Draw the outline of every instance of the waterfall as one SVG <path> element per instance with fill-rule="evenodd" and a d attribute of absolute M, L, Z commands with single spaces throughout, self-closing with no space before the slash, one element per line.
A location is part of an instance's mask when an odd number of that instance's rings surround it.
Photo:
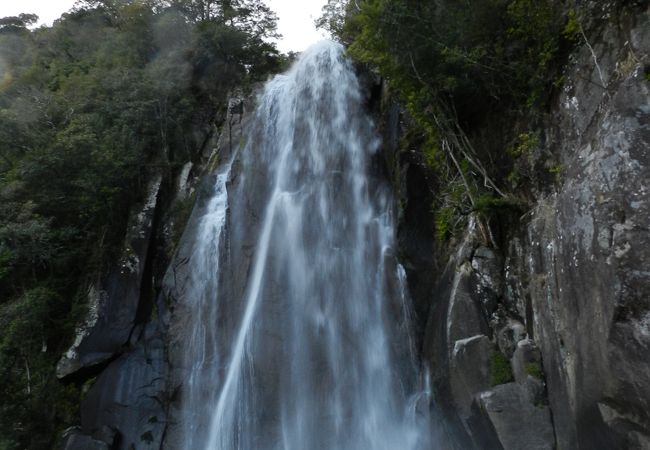
<path fill-rule="evenodd" d="M 380 143 L 364 105 L 358 80 L 340 45 L 324 41 L 305 52 L 289 72 L 268 82 L 258 101 L 258 106 L 240 150 L 229 157 L 215 177 L 213 190 L 195 222 L 189 259 L 189 281 L 183 295 L 180 347 L 186 365 L 181 389 L 182 449 L 315 450 L 323 449 L 384 450 L 431 448 L 427 418 L 415 414 L 420 377 L 413 353 L 408 295 L 404 271 L 397 261 L 395 242 L 395 207 L 390 188 L 382 176 L 377 151 Z"/>

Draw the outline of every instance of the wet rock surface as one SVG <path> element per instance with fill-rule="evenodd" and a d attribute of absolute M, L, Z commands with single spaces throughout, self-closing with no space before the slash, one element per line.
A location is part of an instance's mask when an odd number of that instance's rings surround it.
<path fill-rule="evenodd" d="M 491 348 L 490 340 L 483 334 L 469 338 L 456 341 L 451 356 L 451 369 L 450 374 L 452 395 L 456 402 L 456 407 L 459 415 L 466 421 L 471 415 L 471 407 L 476 395 L 490 388 L 489 359 Z"/>
<path fill-rule="evenodd" d="M 196 208 L 200 209 L 203 187 L 198 186 L 207 167 L 219 164 L 239 142 L 241 136 L 243 108 L 238 113 L 229 115 L 219 133 L 214 127 L 201 140 L 206 143 L 197 160 L 183 166 L 172 180 L 154 173 L 149 186 L 149 195 L 143 205 L 132 213 L 124 252 L 116 267 L 108 271 L 89 291 L 88 314 L 78 328 L 75 342 L 59 362 L 56 374 L 61 378 L 87 382 L 90 387 L 81 404 L 81 425 L 65 432 L 60 447 L 65 450 L 103 450 L 160 449 L 169 428 L 175 424 L 171 421 L 174 390 L 174 367 L 170 362 L 171 351 L 168 330 L 172 305 L 167 297 L 171 289 L 182 289 L 182 249 L 177 249 L 172 234 L 177 227 L 185 227 L 185 223 L 175 223 L 184 218 L 173 215 L 174 205 L 184 201 L 191 201 L 196 191 L 199 201 Z M 172 252 L 179 252 L 174 265 L 169 263 Z M 168 271 L 167 282 L 163 281 L 164 271 Z"/>
<path fill-rule="evenodd" d="M 160 449 L 166 422 L 165 373 L 165 344 L 153 326 L 144 331 L 143 340 L 131 351 L 121 356 L 100 374 L 86 396 L 82 404 L 82 429 L 87 435 L 96 436 L 108 427 L 116 432 L 112 449 L 127 450 L 132 448 L 143 449 Z"/>
<path fill-rule="evenodd" d="M 230 100 L 229 113 L 219 138 L 213 141 L 214 149 L 208 165 L 212 172 L 203 178 L 197 190 L 197 199 L 174 256 L 170 263 L 163 280 L 162 287 L 166 313 L 164 320 L 167 331 L 166 335 L 167 355 L 166 365 L 167 419 L 167 427 L 162 448 L 172 450 L 182 447 L 182 431 L 184 427 L 181 410 L 183 399 L 180 393 L 188 378 L 191 368 L 186 364 L 184 339 L 190 333 L 192 312 L 188 304 L 195 299 L 189 298 L 195 278 L 189 261 L 194 252 L 201 219 L 206 213 L 209 201 L 213 194 L 216 178 L 215 169 L 235 156 L 235 152 L 245 144 L 244 132 L 253 116 L 254 106 L 254 95 L 247 98 L 237 96 Z M 223 284 L 230 293 L 236 292 L 240 297 L 245 283 L 254 245 L 252 230 L 247 238 L 251 252 L 239 261 L 240 272 L 220 273 L 220 278 L 230 280 Z M 229 311 L 221 315 L 217 325 L 221 333 L 232 332 L 237 323 L 234 318 L 238 316 L 241 305 L 234 303 L 224 307 Z M 261 197 L 257 202 L 246 204 L 247 211 L 261 211 L 263 206 Z M 228 185 L 229 190 L 241 182 L 237 175 L 237 169 L 233 167 L 233 175 Z M 206 386 L 205 398 L 212 397 L 211 386 Z M 228 349 L 214 350 L 227 354 Z M 217 246 L 224 245 L 221 241 Z"/>
<path fill-rule="evenodd" d="M 650 51 L 649 13 L 646 7 L 618 8 L 609 4 L 600 5 L 601 17 L 585 24 L 585 39 L 571 59 L 565 74 L 567 80 L 551 117 L 546 120 L 544 154 L 556 155 L 562 166 L 561 175 L 548 191 L 541 190 L 531 210 L 521 218 L 521 224 L 510 231 L 505 247 L 497 250 L 482 247 L 471 228 L 450 265 L 457 268 L 453 277 L 446 276 L 449 288 L 438 289 L 427 329 L 445 323 L 448 329 L 456 329 L 457 318 L 448 307 L 443 315 L 438 305 L 453 305 L 455 281 L 461 276 L 471 279 L 467 288 L 489 328 L 485 334 L 509 363 L 515 381 L 493 387 L 475 395 L 472 418 L 460 417 L 479 448 L 626 449 L 650 449 L 650 332 L 650 278 L 648 271 L 650 260 L 650 86 L 646 77 Z M 453 354 L 447 364 L 439 356 L 454 343 L 428 330 L 424 351 L 434 373 L 446 364 L 458 365 Z M 438 382 L 438 402 L 465 403 L 467 393 Z M 485 356 L 468 352 L 473 362 L 463 361 L 463 366 L 482 366 Z M 450 385 L 462 383 L 463 376 L 451 370 L 448 376 L 460 377 Z M 464 326 L 477 322 L 472 312 Z"/>
<path fill-rule="evenodd" d="M 524 450 L 555 450 L 555 437 L 548 406 L 534 404 L 527 391 L 515 382 L 497 386 L 478 395 L 474 407 L 474 414 L 482 416 L 483 423 L 489 423 L 497 440 L 503 449 Z"/>
<path fill-rule="evenodd" d="M 557 125 L 548 131 L 554 135 L 551 144 L 561 156 L 565 173 L 557 194 L 541 200 L 533 212 L 526 231 L 527 239 L 522 259 L 526 265 L 520 269 L 530 281 L 528 292 L 532 303 L 532 328 L 542 355 L 559 448 L 642 448 L 626 437 L 628 428 L 645 436 L 650 433 L 650 418 L 647 414 L 650 398 L 650 385 L 646 376 L 650 369 L 650 337 L 645 331 L 649 309 L 650 279 L 646 274 L 650 255 L 650 187 L 648 183 L 650 172 L 650 92 L 641 61 L 649 58 L 650 40 L 634 42 L 631 36 L 647 32 L 648 12 L 637 16 L 636 21 L 608 24 L 594 45 L 598 67 L 589 49 L 583 49 L 570 69 L 569 82 L 561 96 Z M 608 422 L 598 405 L 611 402 L 621 420 Z M 622 70 L 631 53 L 637 55 L 638 62 Z M 597 80 L 605 81 L 606 90 L 592 87 Z M 589 74 L 587 81 L 578 74 Z"/>
<path fill-rule="evenodd" d="M 114 441 L 113 437 L 109 437 L 106 441 L 83 433 L 80 427 L 75 427 L 67 430 L 63 433 L 61 449 L 64 450 L 77 450 L 81 449 L 94 450 L 111 450 Z"/>
<path fill-rule="evenodd" d="M 650 449 L 650 184 L 650 85 L 646 79 L 650 48 L 649 15 L 647 10 L 619 16 L 610 11 L 607 19 L 584 25 L 591 48 L 581 43 L 564 75 L 567 81 L 546 124 L 545 154 L 555 155 L 563 168 L 555 186 L 539 193 L 537 200 L 500 250 L 482 244 L 471 228 L 450 263 L 442 268 L 431 236 L 430 193 L 424 190 L 426 173 L 413 155 L 396 155 L 400 111 L 393 109 L 385 119 L 389 130 L 383 156 L 399 170 L 397 195 L 404 203 L 398 234 L 400 255 L 414 299 L 424 366 L 428 367 L 434 394 L 419 407 L 437 405 L 446 428 L 449 449 L 546 449 L 571 450 Z M 69 431 L 62 442 L 65 450 L 126 448 L 179 448 L 174 439 L 179 400 L 175 396 L 186 372 L 181 362 L 183 349 L 175 347 L 167 326 L 174 321 L 182 323 L 182 308 L 174 301 L 183 297 L 190 275 L 185 264 L 191 248 L 181 242 L 165 278 L 162 295 L 147 308 L 150 317 L 140 320 L 139 305 L 154 213 L 145 207 L 129 245 L 134 250 L 122 265 L 89 289 L 90 311 L 75 343 L 58 365 L 59 377 L 73 377 L 90 366 L 105 365 L 83 403 L 81 428 Z M 202 158 L 214 169 L 241 143 L 248 106 L 235 100 L 221 135 L 208 143 Z M 233 293 L 243 290 L 258 224 L 254 222 L 235 239 L 251 243 L 251 254 L 234 264 L 239 270 L 224 274 Z M 511 367 L 513 381 L 491 387 L 490 352 L 499 351 Z M 189 166 L 182 171 L 177 190 L 188 199 L 202 168 Z M 194 214 L 187 226 L 187 242 L 213 183 L 208 179 L 199 190 Z M 251 192 L 238 212 L 255 217 L 264 201 Z M 226 319 L 220 325 L 230 334 L 235 325 Z M 235 166 L 232 186 L 242 185 Z M 268 311 L 275 320 L 281 320 L 281 311 Z M 262 167 L 256 174 L 265 182 Z"/>
<path fill-rule="evenodd" d="M 149 449 L 160 449 L 166 426 L 165 355 L 165 345 L 155 326 L 151 325 L 143 332 L 144 336 L 137 346 L 114 361 L 97 377 L 83 400 L 81 407 L 81 426 L 64 436 L 63 450 L 109 449 L 114 450 Z"/>

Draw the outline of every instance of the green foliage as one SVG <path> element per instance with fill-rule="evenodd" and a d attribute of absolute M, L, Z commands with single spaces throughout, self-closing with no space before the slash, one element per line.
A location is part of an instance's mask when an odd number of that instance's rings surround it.
<path fill-rule="evenodd" d="M 517 141 L 513 147 L 509 149 L 510 155 L 516 158 L 526 155 L 530 154 L 533 150 L 539 146 L 540 142 L 538 134 L 533 132 L 527 132 L 519 135 Z"/>
<path fill-rule="evenodd" d="M 544 379 L 544 373 L 542 369 L 541 364 L 537 361 L 533 361 L 526 364 L 526 373 L 537 379 L 542 380 Z"/>
<path fill-rule="evenodd" d="M 356 2 L 349 2 L 345 0 L 328 0 L 322 9 L 322 15 L 315 20 L 316 27 L 329 32 L 331 36 L 337 38 L 342 41 L 349 44 L 354 37 L 349 31 L 345 21 L 359 11 Z"/>
<path fill-rule="evenodd" d="M 463 218 L 470 212 L 467 208 L 465 186 L 458 180 L 454 181 L 441 190 L 433 205 L 435 224 L 435 234 L 437 239 L 442 242 L 456 234 L 463 223 Z"/>
<path fill-rule="evenodd" d="M 527 131 L 518 135 L 513 141 L 507 152 L 511 157 L 514 163 L 506 179 L 508 185 L 513 192 L 519 191 L 529 185 L 529 182 L 539 176 L 537 165 L 537 161 L 542 153 L 542 149 L 540 133 L 533 131 Z"/>
<path fill-rule="evenodd" d="M 377 69 L 398 95 L 420 133 L 422 159 L 434 174 L 438 185 L 434 188 L 441 193 L 434 207 L 436 218 L 436 233 L 439 238 L 453 236 L 453 230 L 461 228 L 464 218 L 471 212 L 512 206 L 512 198 L 496 199 L 496 185 L 504 186 L 516 159 L 538 144 L 536 133 L 522 133 L 519 144 L 510 152 L 506 150 L 520 131 L 515 125 L 544 108 L 557 78 L 561 45 L 569 39 L 576 24 L 575 14 L 564 17 L 558 2 L 551 0 L 489 0 L 469 3 L 446 0 L 434 2 L 415 2 L 408 0 L 371 0 L 357 1 L 329 0 L 318 23 L 349 45 L 349 53 L 358 60 Z M 471 159 L 471 168 L 458 168 Z M 487 178 L 496 182 L 488 187 Z"/>
<path fill-rule="evenodd" d="M 22 448 L 39 449 L 48 448 L 60 430 L 56 424 L 69 422 L 74 419 L 79 400 L 78 390 L 74 385 L 66 386 L 59 383 L 51 374 L 59 355 L 56 345 L 60 338 L 59 333 L 67 331 L 65 323 L 68 312 L 64 309 L 64 304 L 53 289 L 41 286 L 27 291 L 19 298 L 0 307 L 0 325 L 4 331 L 0 341 L 0 390 L 3 400 L 0 404 L 0 433 L 6 440 L 7 448 Z"/>
<path fill-rule="evenodd" d="M 548 0 L 491 0 L 476 3 L 469 9 L 465 4 L 449 1 L 430 3 L 417 3 L 406 1 L 367 0 L 361 3 L 358 12 L 348 16 L 344 31 L 355 36 L 350 49 L 351 54 L 362 61 L 377 66 L 406 100 L 423 113 L 434 97 L 452 98 L 458 112 L 467 111 L 468 115 L 478 113 L 477 107 L 487 107 L 498 102 L 525 102 L 533 95 L 538 95 L 548 80 L 551 64 L 558 48 L 562 27 L 562 19 L 555 2 Z"/>
<path fill-rule="evenodd" d="M 439 241 L 444 241 L 450 236 L 454 234 L 455 224 L 457 217 L 455 208 L 451 206 L 445 206 L 436 210 L 435 218 L 436 236 Z"/>
<path fill-rule="evenodd" d="M 548 0 L 541 1 L 535 0 L 519 0 L 509 2 L 507 9 L 508 15 L 512 22 L 507 35 L 524 48 L 512 54 L 515 60 L 511 62 L 512 68 L 519 71 L 526 76 L 527 80 L 517 77 L 516 81 L 521 84 L 523 90 L 526 86 L 529 93 L 526 104 L 533 106 L 545 101 L 544 94 L 547 86 L 552 80 L 549 74 L 552 64 L 558 53 L 562 30 L 561 26 L 562 22 L 560 12 L 555 2 Z"/>
<path fill-rule="evenodd" d="M 511 382 L 515 379 L 514 378 L 510 364 L 507 358 L 499 351 L 496 350 L 491 352 L 490 359 L 490 382 L 491 386 L 495 386 Z"/>
<path fill-rule="evenodd" d="M 153 169 L 170 175 L 191 159 L 199 158 L 202 141 L 197 131 L 218 121 L 230 90 L 262 79 L 286 62 L 266 39 L 276 35 L 276 17 L 262 2 L 250 0 L 215 1 L 187 0 L 164 1 L 84 0 L 52 26 L 29 30 L 36 18 L 29 15 L 0 19 L 0 330 L 0 394 L 0 448 L 51 449 L 58 432 L 76 420 L 81 386 L 60 384 L 53 374 L 56 362 L 68 345 L 79 313 L 87 279 L 112 261 L 122 247 L 130 208 L 144 197 L 145 181 Z"/>
<path fill-rule="evenodd" d="M 570 9 L 567 15 L 566 23 L 562 32 L 562 36 L 566 39 L 572 41 L 576 40 L 580 32 L 580 26 L 577 15 L 575 9 Z"/>
<path fill-rule="evenodd" d="M 29 26 L 34 24 L 38 21 L 38 16 L 31 14 L 20 14 L 19 16 L 15 16 L 0 18 L 0 33 L 4 34 L 13 33 L 18 33 L 27 32 Z"/>
<path fill-rule="evenodd" d="M 4 278 L 11 273 L 12 268 L 14 260 L 14 256 L 12 252 L 6 247 L 2 246 L 0 249 L 0 282 Z"/>
<path fill-rule="evenodd" d="M 500 210 L 508 210 L 521 211 L 522 207 L 521 202 L 514 197 L 498 197 L 491 193 L 483 193 L 475 198 L 474 211 L 481 213 L 488 216 Z"/>

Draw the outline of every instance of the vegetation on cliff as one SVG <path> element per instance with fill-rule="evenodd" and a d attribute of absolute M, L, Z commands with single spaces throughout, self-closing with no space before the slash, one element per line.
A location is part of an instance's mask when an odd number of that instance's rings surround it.
<path fill-rule="evenodd" d="M 86 281 L 112 260 L 123 239 L 130 207 L 143 198 L 148 175 L 154 169 L 170 175 L 186 162 L 198 157 L 207 129 L 222 116 L 228 91 L 278 71 L 284 59 L 267 39 L 276 35 L 276 17 L 263 3 L 249 0 L 217 1 L 185 0 L 84 0 L 50 27 L 31 29 L 37 18 L 29 14 L 0 19 L 0 327 L 3 331 L 0 340 L 0 449 L 42 449 L 51 447 L 58 432 L 75 421 L 80 398 L 80 386 L 61 384 L 54 376 L 54 364 L 71 341 L 72 330 L 82 308 Z"/>
<path fill-rule="evenodd" d="M 535 142 L 530 127 L 544 110 L 562 80 L 558 76 L 566 51 L 575 39 L 579 29 L 575 9 L 555 0 L 492 0 L 477 2 L 415 2 L 407 0 L 369 0 L 359 1 L 329 0 L 318 23 L 349 45 L 349 53 L 358 60 L 379 71 L 411 116 L 412 124 L 405 137 L 403 146 L 421 150 L 423 163 L 429 167 L 437 180 L 435 204 L 437 236 L 442 239 L 448 238 L 461 228 L 470 213 L 476 213 L 487 225 L 495 212 L 518 208 L 526 200 L 527 174 L 517 166 L 517 161 Z M 485 241 L 493 241 L 489 226 L 484 226 Z M 558 164 L 550 160 L 549 168 Z"/>
<path fill-rule="evenodd" d="M 82 0 L 51 27 L 32 28 L 38 19 L 29 13 L 0 19 L 0 331 L 0 450 L 51 448 L 60 430 L 76 422 L 82 386 L 57 381 L 54 375 L 55 363 L 70 343 L 74 326 L 83 312 L 87 283 L 114 260 L 125 235 L 129 211 L 142 199 L 151 172 L 163 172 L 168 183 L 186 162 L 199 159 L 208 128 L 223 119 L 229 90 L 260 80 L 282 68 L 286 60 L 267 39 L 276 35 L 276 16 L 258 0 Z M 573 43 L 587 38 L 581 24 L 584 2 L 552 0 L 417 1 L 413 0 L 329 0 L 318 23 L 347 45 L 351 56 L 380 73 L 408 112 L 403 148 L 415 149 L 435 182 L 435 232 L 442 241 L 455 235 L 470 214 L 479 215 L 486 244 L 499 240 L 496 217 L 524 205 L 541 173 L 552 182 L 563 170 L 550 154 L 534 167 L 531 156 L 545 144 L 538 128 L 549 103 L 564 81 L 559 73 Z M 496 352 L 492 357 L 493 385 L 511 380 L 511 369 Z M 525 368 L 535 378 L 543 375 L 540 367 Z"/>

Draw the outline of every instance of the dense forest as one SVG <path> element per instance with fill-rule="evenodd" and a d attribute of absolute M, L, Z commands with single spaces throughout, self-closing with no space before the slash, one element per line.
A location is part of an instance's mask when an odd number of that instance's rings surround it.
<path fill-rule="evenodd" d="M 249 87 L 286 68 L 290 57 L 280 53 L 272 42 L 277 36 L 277 16 L 260 0 L 81 0 L 50 27 L 33 28 L 38 18 L 30 13 L 0 19 L 0 331 L 0 450 L 53 448 L 62 430 L 78 421 L 80 399 L 87 387 L 79 380 L 58 380 L 54 374 L 57 361 L 70 344 L 76 324 L 84 314 L 87 285 L 116 258 L 121 248 L 131 207 L 144 199 L 146 181 L 154 170 L 174 175 L 186 162 L 199 159 L 207 127 L 223 124 L 230 92 Z M 342 43 L 360 67 L 382 79 L 406 116 L 406 132 L 400 143 L 403 149 L 414 149 L 431 179 L 432 203 L 418 206 L 435 212 L 435 225 L 430 231 L 440 243 L 452 241 L 472 216 L 479 218 L 483 240 L 498 248 L 502 224 L 522 215 L 539 191 L 548 189 L 562 177 L 564 168 L 553 154 L 541 152 L 544 136 L 540 132 L 550 103 L 564 87 L 563 69 L 574 47 L 589 44 L 585 30 L 589 20 L 585 2 L 548 0 L 421 1 L 411 0 L 329 0 L 316 24 Z M 642 5 L 643 1 L 619 1 L 620 7 Z"/>
<path fill-rule="evenodd" d="M 260 2 L 250 0 L 230 1 L 166 1 L 83 0 L 50 27 L 30 28 L 38 18 L 30 14 L 0 19 L 0 327 L 3 331 L 0 340 L 0 449 L 47 449 L 66 425 L 75 422 L 83 386 L 58 381 L 54 375 L 55 363 L 71 342 L 73 329 L 84 309 L 85 284 L 114 258 L 123 240 L 130 207 L 144 196 L 143 181 L 154 168 L 172 173 L 196 157 L 203 143 L 200 130 L 219 121 L 225 110 L 227 97 L 234 88 L 243 88 L 280 70 L 284 60 L 270 40 L 276 33 L 276 16 Z"/>
<path fill-rule="evenodd" d="M 419 149 L 423 161 L 431 170 L 437 194 L 432 207 L 436 212 L 436 234 L 440 240 L 446 240 L 463 228 L 470 214 L 476 213 L 483 218 L 486 240 L 494 240 L 488 224 L 494 215 L 521 210 L 530 194 L 532 178 L 553 179 L 562 169 L 550 156 L 541 167 L 529 167 L 526 158 L 539 144 L 538 126 L 550 100 L 562 87 L 561 69 L 570 51 L 581 37 L 580 10 L 576 3 L 547 0 L 493 0 L 478 2 L 435 2 L 385 1 L 345 2 L 329 0 L 318 23 L 348 45 L 350 55 L 379 72 L 411 117 L 412 123 L 403 147 Z"/>

